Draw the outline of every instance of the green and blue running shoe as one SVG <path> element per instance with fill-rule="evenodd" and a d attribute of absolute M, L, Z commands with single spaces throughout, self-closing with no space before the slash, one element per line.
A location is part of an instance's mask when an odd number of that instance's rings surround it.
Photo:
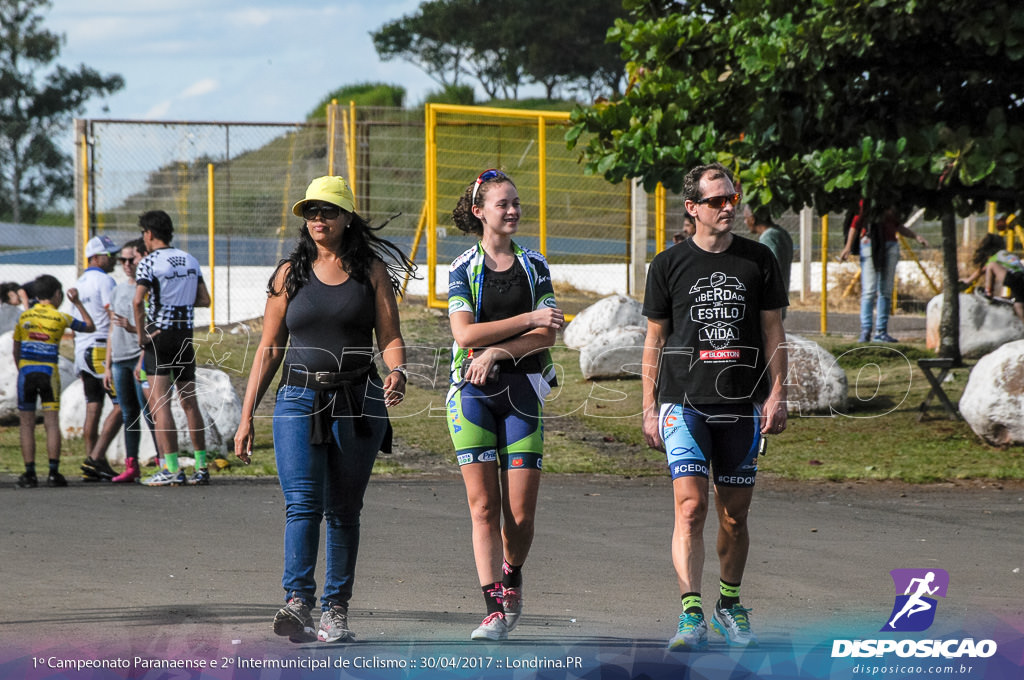
<path fill-rule="evenodd" d="M 752 633 L 748 614 L 751 610 L 737 604 L 730 608 L 726 609 L 715 606 L 712 618 L 712 625 L 715 632 L 725 637 L 726 642 L 729 646 L 738 647 L 756 647 L 758 643 L 756 636 Z"/>
<path fill-rule="evenodd" d="M 707 649 L 708 645 L 707 635 L 708 629 L 703 613 L 684 613 L 679 616 L 679 624 L 677 633 L 669 642 L 668 647 L 670 651 L 702 651 Z"/>

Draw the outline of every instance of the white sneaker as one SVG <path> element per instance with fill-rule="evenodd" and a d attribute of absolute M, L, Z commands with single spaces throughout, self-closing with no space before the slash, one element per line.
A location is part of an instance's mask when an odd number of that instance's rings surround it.
<path fill-rule="evenodd" d="M 471 640 L 505 640 L 508 636 L 508 627 L 506 622 L 504 613 L 500 612 L 495 612 L 484 618 L 480 626 L 474 630 L 471 636 Z"/>
<path fill-rule="evenodd" d="M 503 605 L 507 629 L 510 633 L 517 625 L 522 611 L 522 588 L 511 588 L 503 588 Z"/>
<path fill-rule="evenodd" d="M 736 647 L 755 647 L 759 644 L 756 637 L 752 632 L 748 615 L 751 610 L 737 604 L 729 609 L 725 609 L 715 606 L 712 618 L 712 626 L 716 633 L 724 636 L 727 644 Z"/>

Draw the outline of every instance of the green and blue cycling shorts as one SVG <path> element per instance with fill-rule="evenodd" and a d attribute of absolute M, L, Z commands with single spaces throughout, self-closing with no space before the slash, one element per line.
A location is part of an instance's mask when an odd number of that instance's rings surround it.
<path fill-rule="evenodd" d="M 496 381 L 477 386 L 467 382 L 460 387 L 454 386 L 448 391 L 447 422 L 459 465 L 497 462 L 501 469 L 542 469 L 543 441 L 542 403 L 526 373 L 502 373 Z"/>

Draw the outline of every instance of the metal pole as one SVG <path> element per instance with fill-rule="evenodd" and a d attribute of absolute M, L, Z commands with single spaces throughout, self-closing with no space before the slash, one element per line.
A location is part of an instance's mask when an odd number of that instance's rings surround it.
<path fill-rule="evenodd" d="M 216 303 L 215 284 L 215 258 L 216 254 L 215 241 L 215 172 L 213 163 L 208 163 L 208 190 L 207 194 L 208 208 L 208 263 L 210 284 L 209 288 L 210 300 L 210 318 L 209 329 L 212 333 L 215 328 L 215 307 Z"/>

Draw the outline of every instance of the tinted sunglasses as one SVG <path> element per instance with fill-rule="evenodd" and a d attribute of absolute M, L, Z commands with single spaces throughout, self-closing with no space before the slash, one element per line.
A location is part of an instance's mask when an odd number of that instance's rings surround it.
<path fill-rule="evenodd" d="M 471 205 L 475 205 L 475 203 L 480 186 L 484 183 L 493 179 L 502 178 L 508 179 L 507 175 L 501 171 L 496 169 L 488 169 L 481 173 L 476 180 L 472 192 Z"/>
<path fill-rule="evenodd" d="M 314 220 L 319 215 L 325 220 L 332 220 L 338 218 L 343 210 L 340 207 L 332 205 L 321 205 L 305 204 L 302 209 L 302 215 L 305 220 L 310 221 Z"/>
<path fill-rule="evenodd" d="M 732 194 L 709 197 L 693 201 L 697 205 L 705 204 L 716 210 L 722 210 L 727 203 L 733 206 L 737 205 L 741 198 L 741 193 L 737 192 Z"/>

